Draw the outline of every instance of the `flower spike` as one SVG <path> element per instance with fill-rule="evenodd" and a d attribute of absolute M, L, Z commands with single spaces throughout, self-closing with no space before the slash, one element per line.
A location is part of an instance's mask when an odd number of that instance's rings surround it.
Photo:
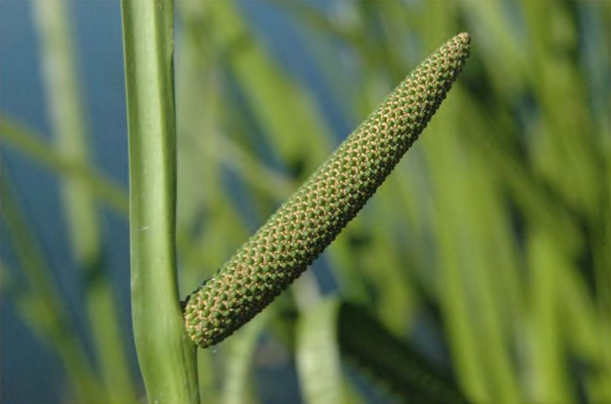
<path fill-rule="evenodd" d="M 447 42 L 413 71 L 390 95 L 375 112 L 370 115 L 278 210 L 237 252 L 215 275 L 188 297 L 185 306 L 185 317 L 187 332 L 196 344 L 203 348 L 220 342 L 250 320 L 291 284 L 335 238 L 345 226 L 359 211 L 382 183 L 425 127 L 461 70 L 469 54 L 470 36 L 462 32 Z"/>

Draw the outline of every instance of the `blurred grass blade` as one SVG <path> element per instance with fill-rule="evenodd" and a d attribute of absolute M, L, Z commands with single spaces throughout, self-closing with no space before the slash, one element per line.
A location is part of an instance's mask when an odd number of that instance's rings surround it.
<path fill-rule="evenodd" d="M 455 365 L 457 379 L 468 398 L 476 402 L 489 402 L 494 400 L 496 390 L 493 381 L 494 372 L 486 372 L 487 359 L 484 348 L 487 344 L 479 342 L 476 315 L 470 308 L 469 299 L 472 293 L 469 289 L 471 282 L 466 275 L 471 268 L 466 251 L 471 252 L 469 235 L 464 229 L 466 219 L 462 210 L 464 206 L 462 195 L 467 192 L 469 186 L 465 168 L 459 162 L 463 155 L 457 125 L 457 109 L 452 108 L 453 94 L 445 102 L 450 106 L 440 114 L 432 129 L 434 142 L 423 141 L 423 151 L 428 163 L 427 169 L 433 192 L 433 208 L 429 211 L 433 234 L 436 244 L 436 293 L 452 359 Z M 453 30 L 455 8 L 446 8 L 440 3 L 426 3 L 427 15 L 431 23 L 424 28 L 425 36 L 430 42 L 445 35 L 447 31 Z"/>
<path fill-rule="evenodd" d="M 269 171 L 244 167 L 249 157 L 229 145 L 227 150 L 224 145 L 232 142 L 225 138 L 224 129 L 220 123 L 225 109 L 218 49 L 202 39 L 206 32 L 207 19 L 206 2 L 182 2 L 176 2 L 184 27 L 183 36 L 177 40 L 179 58 L 177 66 L 177 166 L 178 170 L 177 187 L 177 225 L 178 233 L 177 244 L 181 268 L 181 290 L 191 291 L 201 283 L 202 270 L 210 275 L 248 234 L 246 221 L 232 197 L 225 180 L 229 170 L 241 178 L 245 176 L 259 183 L 269 191 L 278 183 L 262 181 L 253 174 L 268 175 Z M 209 361 L 197 359 L 204 373 L 203 365 Z M 211 392 L 207 391 L 203 398 L 210 397 Z M 234 165 L 234 157 L 240 160 Z M 205 354 L 199 354 L 197 358 L 203 358 Z"/>
<path fill-rule="evenodd" d="M 607 151 L 604 157 L 606 164 L 603 184 L 606 184 L 606 191 L 603 197 L 601 220 L 598 241 L 595 250 L 594 257 L 596 269 L 596 278 L 598 292 L 597 301 L 597 312 L 599 317 L 607 320 L 600 337 L 601 341 L 611 341 L 611 310 L 611 266 L 611 249 L 608 248 L 611 243 L 611 137 L 603 135 L 603 150 Z M 610 401 L 611 401 L 611 384 L 604 382 L 605 377 L 602 377 L 599 395 Z M 607 133 L 611 133 L 611 119 L 605 119 L 604 123 L 600 123 L 601 129 L 601 134 Z M 605 343 L 602 347 L 602 355 L 611 362 L 611 345 Z M 611 366 L 609 366 L 609 377 L 611 377 Z"/>
<path fill-rule="evenodd" d="M 267 325 L 268 320 L 275 311 L 271 308 L 265 311 L 242 329 L 234 336 L 228 344 L 223 347 L 226 360 L 225 363 L 226 368 L 223 378 L 224 382 L 222 394 L 222 403 L 227 404 L 239 403 L 244 404 L 254 404 L 259 402 L 253 389 L 253 371 L 256 348 L 262 332 Z M 210 350 L 198 350 L 199 353 L 206 352 Z"/>
<path fill-rule="evenodd" d="M 21 271 L 25 277 L 25 284 L 21 285 L 6 272 L 6 268 L 2 268 L 2 289 L 15 301 L 17 310 L 26 324 L 32 328 L 42 341 L 56 351 L 61 360 L 71 384 L 71 388 L 80 402 L 103 402 L 104 398 L 101 386 L 87 356 L 82 342 L 76 335 L 64 302 L 47 265 L 37 239 L 33 236 L 30 225 L 24 216 L 9 184 L 9 179 L 3 167 L 0 179 L 2 206 L 2 224 L 6 226 L 7 234 L 15 250 Z"/>
<path fill-rule="evenodd" d="M 386 328 L 390 330 L 394 335 L 404 335 L 410 328 L 417 302 L 417 296 L 409 277 L 406 273 L 406 268 L 409 264 L 405 263 L 401 255 L 402 245 L 396 242 L 397 227 L 398 221 L 396 212 L 401 210 L 401 205 L 397 203 L 392 192 L 397 192 L 387 187 L 383 187 L 377 200 L 372 201 L 370 213 L 376 224 L 370 231 L 368 235 L 369 240 L 360 250 L 359 261 L 368 275 L 369 282 L 379 293 L 375 300 L 376 308 L 376 316 Z M 402 178 L 390 177 L 390 181 L 398 181 Z"/>
<path fill-rule="evenodd" d="M 45 348 L 50 348 L 58 356 L 65 371 L 69 382 L 68 388 L 70 397 L 80 402 L 102 403 L 108 401 L 85 352 L 84 345 L 74 336 L 73 327 L 69 322 L 66 313 L 58 310 L 58 302 L 53 302 L 48 296 L 44 296 L 36 290 L 37 286 L 23 285 L 15 280 L 8 269 L 4 264 L 0 264 L 0 291 L 11 300 L 20 318 L 39 340 Z"/>
<path fill-rule="evenodd" d="M 341 368 L 340 351 L 338 344 L 337 323 L 339 312 L 340 303 L 337 299 L 322 300 L 313 307 L 303 311 L 300 315 L 297 326 L 296 360 L 299 379 L 303 397 L 303 402 L 307 404 L 330 404 L 347 402 L 344 392 Z"/>
<path fill-rule="evenodd" d="M 510 335 L 513 330 L 507 323 L 502 311 L 503 307 L 498 297 L 500 292 L 520 298 L 523 294 L 520 289 L 515 274 L 517 267 L 509 268 L 502 262 L 501 258 L 511 253 L 501 254 L 503 248 L 510 248 L 511 244 L 494 246 L 489 243 L 497 232 L 495 226 L 501 218 L 495 218 L 491 207 L 496 205 L 492 198 L 497 191 L 486 177 L 486 164 L 479 165 L 477 159 L 471 159 L 471 165 L 466 169 L 472 174 L 468 183 L 463 184 L 464 190 L 461 194 L 462 211 L 467 219 L 462 229 L 463 235 L 468 235 L 469 245 L 468 250 L 472 251 L 469 264 L 472 277 L 468 290 L 469 300 L 475 302 L 476 309 L 471 309 L 476 313 L 478 320 L 480 348 L 484 354 L 489 375 L 495 384 L 494 399 L 504 402 L 521 402 L 518 386 L 518 380 L 507 342 L 502 336 Z M 513 311 L 518 311 L 521 307 L 515 307 Z M 515 314 L 509 318 L 515 318 Z"/>
<path fill-rule="evenodd" d="M 214 357 L 216 353 L 209 350 L 198 350 L 197 355 L 198 386 L 199 388 L 200 402 L 205 403 L 220 403 L 218 383 L 219 376 L 215 371 L 214 364 L 215 366 Z"/>
<path fill-rule="evenodd" d="M 539 103 L 542 116 L 531 125 L 532 135 L 531 146 L 535 152 L 531 156 L 535 168 L 562 197 L 567 204 L 592 220 L 596 220 L 598 214 L 597 205 L 602 187 L 599 186 L 603 170 L 602 159 L 592 158 L 598 154 L 592 123 L 591 108 L 586 98 L 587 92 L 586 75 L 580 73 L 582 66 L 574 55 L 578 52 L 580 37 L 579 26 L 573 23 L 572 6 L 562 3 L 557 4 L 542 2 L 520 2 L 530 36 L 529 44 L 531 70 L 539 79 L 536 86 L 532 86 L 533 95 Z M 562 35 L 550 35 L 554 27 L 563 26 Z"/>
<path fill-rule="evenodd" d="M 227 234 L 240 233 L 241 229 L 228 218 L 231 210 L 231 201 L 222 199 L 222 188 L 218 186 L 217 178 L 219 174 L 219 153 L 210 137 L 217 129 L 218 107 L 215 101 L 219 95 L 219 85 L 213 61 L 202 38 L 203 16 L 203 2 L 179 1 L 176 5 L 179 18 L 184 27 L 183 34 L 176 41 L 177 48 L 176 53 L 181 56 L 176 62 L 177 168 L 177 251 L 180 264 L 180 291 L 193 290 L 200 282 L 202 268 L 211 272 L 224 259 L 227 242 Z M 220 403 L 222 373 L 216 369 L 219 359 L 218 353 L 208 350 L 198 350 L 197 354 L 197 372 L 200 401 L 204 403 Z M 200 231 L 193 231 L 201 222 L 204 228 Z M 222 223 L 228 227 L 224 228 L 216 223 Z M 201 186 L 192 186 L 195 182 Z M 214 211 L 214 215 L 206 214 Z"/>
<path fill-rule="evenodd" d="M 354 85 L 355 81 L 367 77 L 367 73 L 360 74 L 359 70 L 353 66 L 358 65 L 359 57 L 363 58 L 369 69 L 373 70 L 382 64 L 381 59 L 377 57 L 376 48 L 371 46 L 361 29 L 359 22 L 355 17 L 354 6 L 351 2 L 331 3 L 330 9 L 320 9 L 305 1 L 295 1 L 291 2 L 277 2 L 278 6 L 285 8 L 298 23 L 297 28 L 304 28 L 297 31 L 300 41 L 304 43 L 308 57 L 316 62 L 316 66 L 322 77 L 325 85 L 333 96 L 333 100 L 341 112 L 342 117 L 350 117 L 350 122 L 359 123 L 369 111 L 371 106 L 363 108 L 363 114 L 355 115 L 356 107 L 363 105 L 362 100 L 363 86 Z M 359 53 L 353 54 L 352 48 L 357 49 Z M 401 69 L 402 73 L 408 69 Z"/>
<path fill-rule="evenodd" d="M 49 119 L 53 128 L 53 138 L 56 151 L 67 160 L 83 165 L 93 160 L 89 154 L 83 102 L 78 90 L 80 83 L 75 60 L 73 41 L 67 16 L 69 3 L 58 1 L 40 1 L 32 4 L 41 44 L 42 73 Z M 91 197 L 86 185 L 80 178 L 69 177 L 63 179 L 60 187 L 64 210 L 67 223 L 72 251 L 78 266 L 86 272 L 93 269 L 101 254 L 101 235 L 95 209 L 95 202 Z"/>
<path fill-rule="evenodd" d="M 258 159 L 237 143 L 228 138 L 218 137 L 218 151 L 209 154 L 222 155 L 226 165 L 252 187 L 261 191 L 278 201 L 286 199 L 297 187 L 296 182 L 291 177 L 263 164 L 263 162 Z"/>
<path fill-rule="evenodd" d="M 208 1 L 208 9 L 213 26 L 214 39 L 224 51 L 233 75 L 237 81 L 254 115 L 268 140 L 282 160 L 298 176 L 310 172 L 326 155 L 329 149 L 329 131 L 315 109 L 308 93 L 296 83 L 292 82 L 270 57 L 262 46 L 256 41 L 241 17 L 237 5 L 232 2 Z"/>
<path fill-rule="evenodd" d="M 575 398 L 572 393 L 567 370 L 568 363 L 564 356 L 566 344 L 563 335 L 560 331 L 560 300 L 566 298 L 559 294 L 561 273 L 566 270 L 564 252 L 555 242 L 553 237 L 544 230 L 535 228 L 528 235 L 527 241 L 528 257 L 528 264 L 533 277 L 530 290 L 531 298 L 531 311 L 529 321 L 530 334 L 529 345 L 531 355 L 528 373 L 531 385 L 529 401 L 550 402 L 572 402 Z"/>
<path fill-rule="evenodd" d="M 562 297 L 559 302 L 559 309 L 563 314 L 562 327 L 567 336 L 567 347 L 585 369 L 584 382 L 589 400 L 589 402 L 611 402 L 611 392 L 609 382 L 611 378 L 611 357 L 608 353 L 609 347 L 609 341 L 607 337 L 611 330 L 611 319 L 598 312 L 594 302 L 589 294 L 588 287 L 574 267 L 561 268 L 557 268 L 559 293 Z"/>
<path fill-rule="evenodd" d="M 176 179 L 176 139 L 173 68 L 174 40 L 174 3 L 170 0 L 122 0 L 122 15 L 125 75 L 129 140 L 131 276 L 132 282 L 132 313 L 134 337 L 140 366 L 149 400 L 154 403 L 199 403 L 195 347 L 186 336 L 177 283 L 175 239 Z"/>
<path fill-rule="evenodd" d="M 511 334 L 514 329 L 510 321 L 519 313 L 522 293 L 516 274 L 518 267 L 509 256 L 518 249 L 512 250 L 512 243 L 492 243 L 497 234 L 506 232 L 511 224 L 511 217 L 498 217 L 493 207 L 498 206 L 499 191 L 491 175 L 493 171 L 483 160 L 471 155 L 470 145 L 460 142 L 459 115 L 451 113 L 459 109 L 452 109 L 443 120 L 437 122 L 438 136 L 435 143 L 427 144 L 426 152 L 430 160 L 430 165 L 438 208 L 436 214 L 438 237 L 443 240 L 440 257 L 443 287 L 448 300 L 443 309 L 450 332 L 455 333 L 453 352 L 461 361 L 457 371 L 468 369 L 460 377 L 469 384 L 474 394 L 485 394 L 489 400 L 504 402 L 522 402 L 519 390 L 518 379 L 511 354 L 512 347 L 504 337 Z M 458 89 L 449 102 L 462 106 L 464 94 Z M 458 313 L 463 310 L 462 324 L 455 323 Z M 508 307 L 509 303 L 513 297 L 517 307 Z M 498 296 L 512 296 L 503 299 Z"/>
<path fill-rule="evenodd" d="M 64 176 L 79 178 L 86 184 L 90 193 L 126 218 L 129 211 L 127 193 L 111 180 L 82 162 L 71 160 L 60 154 L 38 134 L 31 129 L 15 121 L 3 113 L 0 122 L 0 130 L 4 144 L 17 150 L 34 163 Z"/>
<path fill-rule="evenodd" d="M 304 1 L 295 1 L 291 2 L 279 2 L 278 5 L 284 7 L 312 29 L 326 34 L 332 37 L 332 39 L 339 39 L 359 51 L 365 60 L 372 63 L 381 64 L 379 51 L 374 47 L 371 47 L 367 38 L 361 27 L 356 24 L 347 24 L 337 19 L 332 18 L 328 10 L 322 10 L 314 5 Z M 343 5 L 339 7 L 347 7 Z"/>
<path fill-rule="evenodd" d="M 377 380 L 389 387 L 390 391 L 399 396 L 406 402 L 429 402 L 453 404 L 468 402 L 465 397 L 449 375 L 443 373 L 415 350 L 392 335 L 363 309 L 350 303 L 342 303 L 339 309 L 338 335 L 341 352 L 348 357 L 353 359 Z"/>
<path fill-rule="evenodd" d="M 134 402 L 136 398 L 128 363 L 116 308 L 117 300 L 103 263 L 103 241 L 94 198 L 88 183 L 80 177 L 63 177 L 61 185 L 61 192 L 64 214 L 68 225 L 72 254 L 83 279 L 89 327 L 108 396 L 110 402 Z M 76 61 L 74 41 L 71 33 L 68 15 L 70 3 L 59 1 L 38 1 L 33 4 L 41 45 L 43 76 L 46 91 L 48 114 L 54 130 L 54 142 L 57 153 L 66 159 L 85 166 L 93 160 L 89 152 L 83 100 L 78 90 L 80 83 Z"/>

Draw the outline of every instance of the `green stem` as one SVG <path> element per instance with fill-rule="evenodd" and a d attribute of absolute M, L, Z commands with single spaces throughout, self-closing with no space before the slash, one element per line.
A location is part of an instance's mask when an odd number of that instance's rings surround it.
<path fill-rule="evenodd" d="M 149 400 L 155 403 L 199 403 L 195 347 L 186 335 L 178 294 L 175 257 L 175 190 L 176 186 L 175 125 L 173 74 L 173 28 L 174 8 L 171 0 L 122 0 L 124 53 L 129 133 L 130 225 L 132 279 L 132 308 L 134 335 L 139 362 Z"/>

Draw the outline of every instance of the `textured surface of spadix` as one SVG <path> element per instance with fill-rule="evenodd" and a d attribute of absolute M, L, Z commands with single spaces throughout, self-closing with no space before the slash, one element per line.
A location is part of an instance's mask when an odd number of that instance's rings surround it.
<path fill-rule="evenodd" d="M 416 68 L 391 94 L 339 147 L 327 160 L 236 253 L 215 275 L 188 298 L 185 308 L 185 319 L 188 333 L 198 346 L 205 347 L 218 343 L 252 318 L 265 307 L 308 267 L 310 263 L 326 248 L 369 199 L 423 130 L 450 88 L 468 56 L 470 41 L 469 35 L 464 33 L 454 37 Z"/>

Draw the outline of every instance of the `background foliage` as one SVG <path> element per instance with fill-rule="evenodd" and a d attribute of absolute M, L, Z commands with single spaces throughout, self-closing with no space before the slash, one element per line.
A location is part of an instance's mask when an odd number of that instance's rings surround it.
<path fill-rule="evenodd" d="M 502 2 L 465 0 L 451 3 L 434 1 L 262 2 L 178 1 L 175 70 L 178 137 L 178 245 L 181 289 L 184 297 L 223 262 L 422 58 L 456 33 L 467 30 L 472 36 L 472 56 L 448 97 L 421 138 L 361 214 L 289 292 L 237 334 L 213 349 L 197 351 L 202 403 L 400 402 L 420 388 L 441 396 L 443 388 L 428 379 L 428 365 L 452 375 L 471 402 L 611 402 L 610 132 L 611 23 L 609 2 Z M 127 272 L 126 238 L 112 236 L 127 231 L 126 166 L 104 170 L 97 146 L 116 151 L 126 148 L 126 124 L 108 140 L 87 122 L 100 112 L 83 102 L 87 83 L 79 73 L 87 63 L 71 13 L 89 3 L 28 3 L 38 35 L 39 61 L 50 133 L 39 133 L 28 121 L 8 112 L 11 94 L 2 93 L 2 402 L 37 401 L 23 382 L 30 368 L 60 363 L 64 375 L 52 400 L 67 402 L 129 402 L 142 395 L 129 329 Z M 58 189 L 57 203 L 38 199 L 30 180 L 37 175 Z M 32 336 L 45 348 L 35 357 L 6 344 L 17 331 L 26 345 Z M 66 227 L 44 231 L 47 216 L 62 216 Z M 58 255 L 49 250 L 59 236 L 70 253 Z M 7 2 L 2 2 L 2 42 L 6 40 Z M 414 383 L 404 392 L 394 382 L 398 375 Z M 107 36 L 120 48 L 120 34 L 109 29 Z M 25 327 L 6 329 L 14 314 Z M 14 55 L 2 52 L 2 65 Z"/>

